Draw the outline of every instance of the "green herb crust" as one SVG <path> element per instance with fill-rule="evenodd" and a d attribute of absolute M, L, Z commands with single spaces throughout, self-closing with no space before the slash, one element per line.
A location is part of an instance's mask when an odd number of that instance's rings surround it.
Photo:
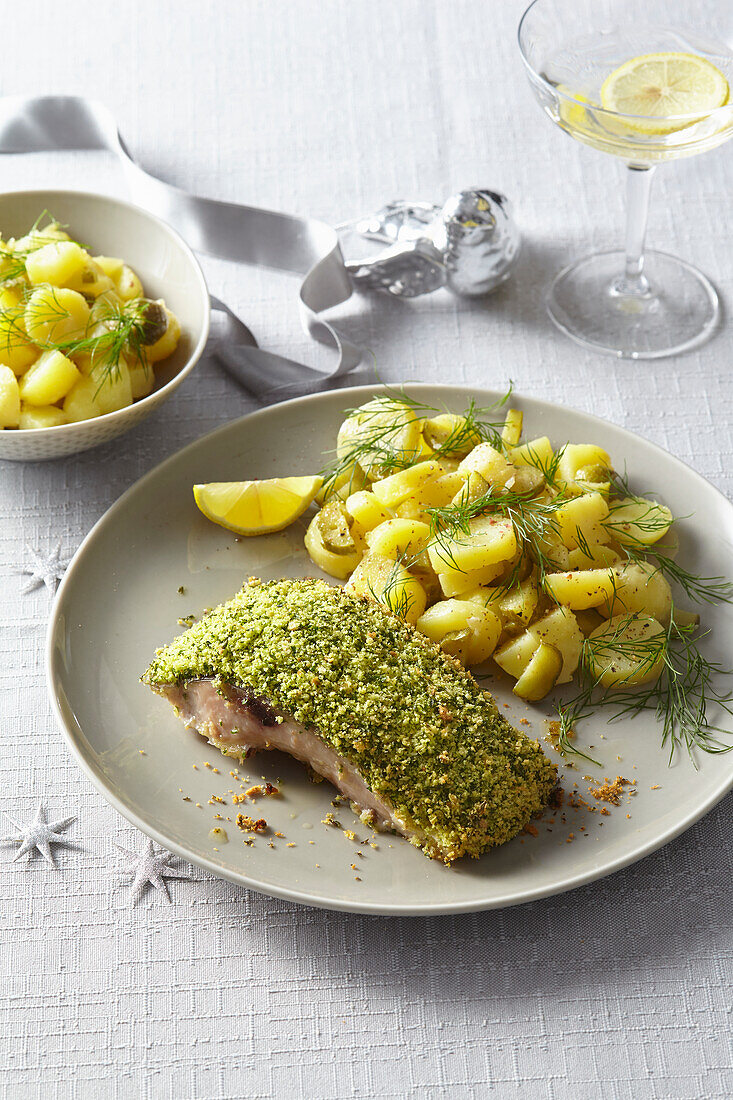
<path fill-rule="evenodd" d="M 142 679 L 152 687 L 211 676 L 247 688 L 266 698 L 277 711 L 301 723 L 357 768 L 368 786 L 415 834 L 426 853 L 449 861 L 465 854 L 477 856 L 490 847 L 510 840 L 545 804 L 557 779 L 556 771 L 537 743 L 513 728 L 498 712 L 495 702 L 462 666 L 419 633 L 367 599 L 352 596 L 319 580 L 250 581 L 233 599 L 215 609 L 158 653 Z"/>

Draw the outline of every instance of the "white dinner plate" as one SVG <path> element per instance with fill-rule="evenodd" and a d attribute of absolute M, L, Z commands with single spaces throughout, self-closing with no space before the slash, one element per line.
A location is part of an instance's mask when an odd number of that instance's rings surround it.
<path fill-rule="evenodd" d="M 363 403 L 376 390 L 361 387 L 287 402 L 234 421 L 185 448 L 138 481 L 109 509 L 80 546 L 58 591 L 48 632 L 48 679 L 52 701 L 70 747 L 97 788 L 122 815 L 166 848 L 222 877 L 262 892 L 316 906 L 381 914 L 421 914 L 489 909 L 552 895 L 602 877 L 641 858 L 691 826 L 733 786 L 733 756 L 698 756 L 696 771 L 684 749 L 669 767 L 659 727 L 652 713 L 609 725 L 603 710 L 579 727 L 579 740 L 604 766 L 599 769 L 580 761 L 572 769 L 542 740 L 561 768 L 564 789 L 577 791 L 591 808 L 567 805 L 536 824 L 537 835 L 525 834 L 476 860 L 464 859 L 447 869 L 396 836 L 374 837 L 344 806 L 333 811 L 334 790 L 326 783 L 312 784 L 301 765 L 277 753 L 258 754 L 239 769 L 245 781 L 280 780 L 281 797 L 257 801 L 256 812 L 266 817 L 270 831 L 249 846 L 237 825 L 232 793 L 242 789 L 230 774 L 232 764 L 176 719 L 170 706 L 138 681 L 156 648 L 180 632 L 179 619 L 229 598 L 250 575 L 268 578 L 317 574 L 302 545 L 307 518 L 275 535 L 241 539 L 207 521 L 193 505 L 193 483 L 314 472 L 321 468 L 346 408 Z M 699 574 L 733 576 L 733 505 L 681 461 L 621 428 L 591 416 L 516 395 L 511 402 L 524 411 L 526 438 L 548 434 L 553 442 L 597 442 L 609 451 L 618 469 L 626 466 L 635 490 L 654 490 L 682 519 L 679 524 L 680 560 Z M 509 719 L 534 737 L 545 738 L 551 707 L 526 705 L 512 696 L 509 682 L 488 681 Z M 703 606 L 709 657 L 727 666 L 733 647 L 733 612 L 727 605 Z M 408 385 L 408 392 L 433 405 L 459 412 L 472 397 L 483 406 L 497 399 L 496 393 L 450 386 Z M 618 808 L 598 802 L 588 793 L 590 780 L 621 775 L 636 783 Z M 733 729 L 733 720 L 712 712 L 710 717 Z M 228 834 L 226 844 L 210 833 L 217 826 Z M 343 829 L 322 823 L 332 811 Z"/>

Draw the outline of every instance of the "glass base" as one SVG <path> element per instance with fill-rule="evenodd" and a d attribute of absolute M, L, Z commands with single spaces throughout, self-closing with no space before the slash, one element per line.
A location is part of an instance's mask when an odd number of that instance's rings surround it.
<path fill-rule="evenodd" d="M 664 253 L 649 251 L 645 255 L 643 276 L 637 286 L 629 287 L 623 277 L 625 258 L 623 251 L 609 251 L 588 256 L 563 269 L 554 280 L 548 292 L 546 302 L 549 315 L 559 329 L 576 341 L 599 352 L 622 358 L 641 359 L 659 358 L 683 352 L 705 342 L 715 330 L 720 311 L 717 293 L 708 279 L 691 265 Z"/>

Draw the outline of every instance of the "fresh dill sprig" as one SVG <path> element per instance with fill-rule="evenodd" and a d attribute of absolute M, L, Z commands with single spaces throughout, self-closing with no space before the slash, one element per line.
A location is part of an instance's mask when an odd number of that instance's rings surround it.
<path fill-rule="evenodd" d="M 530 446 L 528 446 L 528 454 L 532 460 L 531 464 L 541 472 L 548 488 L 554 489 L 559 487 L 557 478 L 558 468 L 567 444 L 564 444 L 553 451 L 550 458 L 546 460 Z"/>
<path fill-rule="evenodd" d="M 696 749 L 713 755 L 733 750 L 733 744 L 723 744 L 716 735 L 729 732 L 709 720 L 708 711 L 714 705 L 733 716 L 733 692 L 720 690 L 714 684 L 715 677 L 731 675 L 731 671 L 707 659 L 702 652 L 699 644 L 709 632 L 696 636 L 697 626 L 676 624 L 672 613 L 669 625 L 663 632 L 639 639 L 623 639 L 624 628 L 638 616 L 630 615 L 621 620 L 616 631 L 601 637 L 584 639 L 578 669 L 580 689 L 573 698 L 557 705 L 559 725 L 565 751 L 589 759 L 572 744 L 571 737 L 577 723 L 602 706 L 612 710 L 610 722 L 651 709 L 662 726 L 662 747 L 669 745 L 670 763 L 679 747 L 684 745 L 696 767 L 694 755 Z M 628 689 L 620 687 L 603 688 L 594 672 L 597 660 L 616 653 L 636 661 L 639 672 L 650 671 L 661 663 L 660 675 L 653 682 Z"/>
<path fill-rule="evenodd" d="M 574 741 L 577 723 L 591 714 L 593 709 L 580 698 L 567 704 L 558 705 L 557 710 L 558 717 L 557 726 L 557 732 L 553 740 L 556 748 L 564 756 L 575 756 L 583 759 L 599 768 L 603 766 L 600 762 L 578 748 Z"/>
<path fill-rule="evenodd" d="M 57 350 L 70 357 L 80 353 L 88 354 L 98 372 L 99 387 L 97 393 L 109 379 L 116 381 L 119 376 L 121 359 L 128 355 L 136 359 L 147 371 L 149 367 L 145 351 L 165 330 L 165 322 L 158 318 L 159 304 L 143 298 L 121 303 L 100 295 L 94 303 L 82 335 L 70 335 L 55 339 L 51 336 L 43 339 L 34 331 L 34 343 L 43 350 Z M 36 325 L 49 325 L 51 330 L 70 316 L 69 311 L 57 297 L 55 292 L 45 295 L 41 303 L 34 301 L 31 306 L 32 318 Z M 26 324 L 28 304 L 3 312 L 8 329 L 7 338 L 9 343 L 11 331 L 15 331 L 21 339 L 27 340 Z"/>
<path fill-rule="evenodd" d="M 441 553 L 456 571 L 463 572 L 450 550 L 450 542 L 462 537 L 470 537 L 470 520 L 482 515 L 495 515 L 510 519 L 518 545 L 519 559 L 507 578 L 494 587 L 507 591 L 520 581 L 519 573 L 522 559 L 527 554 L 538 569 L 538 585 L 543 588 L 546 574 L 558 571 L 558 566 L 553 560 L 548 540 L 558 535 L 559 529 L 555 514 L 558 507 L 571 498 L 560 494 L 551 501 L 539 499 L 534 491 L 523 492 L 509 488 L 490 486 L 487 491 L 472 500 L 467 492 L 451 505 L 441 508 L 429 508 L 425 510 L 431 518 L 431 541 L 440 548 Z"/>
<path fill-rule="evenodd" d="M 668 554 L 662 544 L 647 544 L 627 529 L 624 533 L 624 541 L 620 549 L 627 559 L 635 564 L 651 561 L 655 567 L 669 582 L 677 584 L 690 600 L 700 603 L 733 603 L 733 583 L 722 576 L 703 576 L 692 573 Z M 626 471 L 622 474 L 614 473 L 612 481 L 612 492 L 616 497 L 649 506 L 639 517 L 634 519 L 634 525 L 644 532 L 651 534 L 667 530 L 669 525 L 667 520 L 656 511 L 656 502 L 632 492 Z M 612 517 L 615 508 L 622 507 L 621 502 L 609 505 L 610 518 L 603 525 L 613 534 L 614 524 Z M 675 516 L 673 522 L 690 517 L 684 516 Z"/>
<path fill-rule="evenodd" d="M 91 312 L 87 331 L 83 337 L 59 341 L 55 346 L 69 356 L 83 352 L 89 355 L 98 374 L 100 388 L 109 380 L 117 380 L 120 373 L 120 363 L 124 355 L 130 355 L 148 368 L 145 348 L 154 342 L 150 314 L 151 302 L 144 298 L 121 303 L 105 298 L 98 298 Z"/>
<path fill-rule="evenodd" d="M 657 570 L 670 582 L 677 584 L 689 599 L 698 603 L 733 603 L 733 583 L 722 576 L 702 576 L 689 571 L 677 561 L 666 554 L 663 548 L 659 548 L 654 545 L 648 546 L 639 542 L 625 543 L 621 548 L 627 559 L 635 564 L 642 564 L 646 562 L 652 562 Z"/>

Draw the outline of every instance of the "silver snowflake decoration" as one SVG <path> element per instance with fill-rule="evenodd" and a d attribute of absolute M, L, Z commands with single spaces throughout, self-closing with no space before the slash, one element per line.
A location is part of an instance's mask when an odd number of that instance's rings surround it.
<path fill-rule="evenodd" d="M 56 589 L 66 570 L 68 562 L 61 558 L 61 541 L 45 556 L 28 544 L 26 548 L 31 560 L 29 564 L 20 570 L 21 574 L 29 576 L 30 580 L 25 585 L 22 590 L 25 594 L 44 585 L 51 593 L 55 593 Z"/>
<path fill-rule="evenodd" d="M 56 866 L 50 846 L 52 844 L 73 845 L 72 840 L 60 835 L 60 831 L 66 829 L 76 818 L 70 817 L 50 822 L 46 820 L 44 805 L 40 802 L 34 821 L 24 825 L 19 823 L 8 814 L 5 815 L 17 831 L 15 834 L 0 838 L 4 844 L 20 844 L 19 850 L 12 859 L 18 860 L 22 855 L 27 854 L 29 861 L 32 852 L 37 849 L 51 866 Z"/>
<path fill-rule="evenodd" d="M 173 857 L 171 853 L 161 849 L 155 853 L 152 841 L 148 838 L 144 852 L 132 851 L 116 844 L 114 845 L 125 857 L 127 865 L 121 874 L 131 884 L 131 902 L 134 906 L 142 895 L 148 883 L 156 888 L 170 904 L 171 900 L 165 878 L 188 879 L 192 877 L 189 872 L 172 868 L 168 864 Z"/>

